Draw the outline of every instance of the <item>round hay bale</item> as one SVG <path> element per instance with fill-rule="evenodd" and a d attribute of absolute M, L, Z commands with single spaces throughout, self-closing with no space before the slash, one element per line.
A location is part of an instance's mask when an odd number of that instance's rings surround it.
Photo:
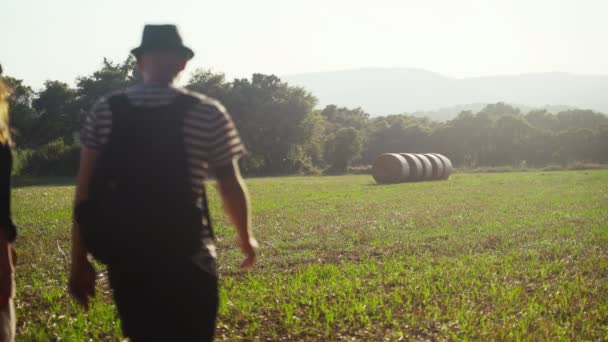
<path fill-rule="evenodd" d="M 442 179 L 448 179 L 453 172 L 453 166 L 449 158 L 441 154 L 435 153 L 432 154 L 439 158 L 442 162 L 444 167 L 444 170 Z"/>
<path fill-rule="evenodd" d="M 424 154 L 429 160 L 431 162 L 432 166 L 433 173 L 432 174 L 432 180 L 438 180 L 442 178 L 443 177 L 444 169 L 443 164 L 439 158 L 432 154 Z"/>
<path fill-rule="evenodd" d="M 421 180 L 421 179 L 423 175 L 423 168 L 422 164 L 418 158 L 412 154 L 408 153 L 400 153 L 399 155 L 405 158 L 409 167 L 409 176 L 407 180 L 408 181 L 416 181 Z"/>
<path fill-rule="evenodd" d="M 414 154 L 414 156 L 418 158 L 420 160 L 422 167 L 423 172 L 422 173 L 422 177 L 419 179 L 422 181 L 428 180 L 432 180 L 433 178 L 433 170 L 432 165 L 429 159 L 425 156 L 421 154 Z"/>
<path fill-rule="evenodd" d="M 398 183 L 407 180 L 409 173 L 409 167 L 405 158 L 397 154 L 390 153 L 386 153 L 377 157 L 372 166 L 372 174 L 376 182 L 383 184 L 388 183 Z"/>

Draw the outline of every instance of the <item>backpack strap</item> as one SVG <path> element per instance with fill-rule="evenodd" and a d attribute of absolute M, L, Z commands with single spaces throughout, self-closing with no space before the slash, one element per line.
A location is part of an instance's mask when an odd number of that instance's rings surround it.
<path fill-rule="evenodd" d="M 180 94 L 176 96 L 171 105 L 175 113 L 180 116 L 180 121 L 183 121 L 183 118 L 194 105 L 198 102 L 197 98 L 191 95 L 185 94 Z"/>
<path fill-rule="evenodd" d="M 132 108 L 130 103 L 126 94 L 122 93 L 114 95 L 113 95 L 108 98 L 108 102 L 110 106 L 112 113 L 123 113 L 128 111 Z"/>
<path fill-rule="evenodd" d="M 125 120 L 128 116 L 126 115 L 130 112 L 132 112 L 133 108 L 126 94 L 120 93 L 121 94 L 114 95 L 108 98 L 107 102 L 108 101 L 112 115 L 112 126 L 111 135 L 110 139 L 121 133 L 126 124 Z"/>
<path fill-rule="evenodd" d="M 174 100 L 173 105 L 176 113 L 183 116 L 180 120 L 183 124 L 183 118 L 188 112 L 191 108 L 199 102 L 199 99 L 194 96 L 187 94 L 181 94 Z M 207 195 L 206 188 L 204 188 L 200 195 L 201 207 L 203 218 L 203 224 L 207 225 L 208 230 L 211 235 L 211 238 L 214 238 L 214 233 L 212 227 L 211 216 L 209 210 L 209 204 Z"/>

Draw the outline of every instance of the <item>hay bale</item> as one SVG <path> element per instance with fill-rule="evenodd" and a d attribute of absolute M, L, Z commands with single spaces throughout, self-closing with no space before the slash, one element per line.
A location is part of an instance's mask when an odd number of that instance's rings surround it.
<path fill-rule="evenodd" d="M 423 175 L 423 168 L 422 164 L 418 158 L 412 154 L 408 153 L 401 153 L 398 155 L 400 155 L 405 158 L 408 164 L 409 168 L 409 176 L 407 180 L 408 181 L 420 181 Z"/>
<path fill-rule="evenodd" d="M 386 183 L 397 183 L 406 181 L 409 175 L 409 167 L 405 158 L 397 154 L 389 153 L 385 153 L 376 158 L 372 167 L 372 174 L 376 182 L 383 184 Z"/>
<path fill-rule="evenodd" d="M 442 178 L 443 177 L 444 169 L 443 164 L 439 158 L 432 154 L 424 154 L 429 160 L 431 162 L 433 171 L 432 174 L 432 180 L 438 180 Z"/>
<path fill-rule="evenodd" d="M 421 154 L 414 154 L 415 157 L 418 158 L 421 163 L 423 172 L 422 173 L 422 177 L 419 179 L 422 181 L 428 180 L 432 180 L 433 178 L 433 172 L 432 165 L 429 159 L 425 156 Z"/>
<path fill-rule="evenodd" d="M 450 159 L 443 155 L 435 153 L 432 154 L 439 158 L 442 162 L 444 167 L 444 170 L 442 179 L 448 179 L 453 172 L 453 166 L 450 160 Z"/>

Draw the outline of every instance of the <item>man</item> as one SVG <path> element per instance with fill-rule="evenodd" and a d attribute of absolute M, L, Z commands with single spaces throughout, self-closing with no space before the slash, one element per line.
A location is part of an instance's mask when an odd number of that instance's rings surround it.
<path fill-rule="evenodd" d="M 246 256 L 240 267 L 248 267 L 254 264 L 256 242 L 252 234 L 247 193 L 236 161 L 243 155 L 244 149 L 231 119 L 222 105 L 213 99 L 173 87 L 172 83 L 195 53 L 183 45 L 176 27 L 172 25 L 147 25 L 144 29 L 141 46 L 132 50 L 143 77 L 143 83 L 103 98 L 96 104 L 87 117 L 81 131 L 82 152 L 76 190 L 71 272 L 69 291 L 81 305 L 87 307 L 95 287 L 95 271 L 87 256 L 88 252 L 106 265 L 124 336 L 134 341 L 207 341 L 213 339 L 218 301 L 215 249 L 203 182 L 211 172 L 215 175 L 226 213 L 237 229 L 240 248 Z"/>

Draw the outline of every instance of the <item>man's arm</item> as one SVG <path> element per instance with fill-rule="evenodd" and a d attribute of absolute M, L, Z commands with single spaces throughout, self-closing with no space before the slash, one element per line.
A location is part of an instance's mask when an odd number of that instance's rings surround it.
<path fill-rule="evenodd" d="M 88 198 L 88 190 L 93 174 L 95 165 L 98 155 L 97 151 L 89 148 L 83 147 L 80 158 L 80 165 L 76 183 L 76 190 L 74 207 L 76 207 L 81 203 Z M 81 238 L 79 228 L 77 222 L 74 221 L 72 232 L 72 262 L 81 260 L 86 257 L 87 253 Z"/>
<path fill-rule="evenodd" d="M 251 216 L 247 189 L 241 176 L 237 161 L 233 160 L 232 162 L 224 166 L 215 168 L 215 172 L 217 179 L 218 189 L 224 205 L 224 208 L 232 224 L 236 225 L 239 245 L 246 257 L 240 266 L 244 268 L 255 264 L 255 250 L 257 243 L 251 231 Z"/>
<path fill-rule="evenodd" d="M 82 240 L 78 223 L 74 219 L 72 230 L 72 245 L 71 272 L 69 286 L 69 291 L 81 305 L 88 307 L 89 297 L 94 296 L 95 282 L 95 272 L 93 267 L 88 258 L 86 248 Z M 88 198 L 88 190 L 93 174 L 98 155 L 96 150 L 85 147 L 82 148 L 80 159 L 80 165 L 76 183 L 75 207 Z"/>

